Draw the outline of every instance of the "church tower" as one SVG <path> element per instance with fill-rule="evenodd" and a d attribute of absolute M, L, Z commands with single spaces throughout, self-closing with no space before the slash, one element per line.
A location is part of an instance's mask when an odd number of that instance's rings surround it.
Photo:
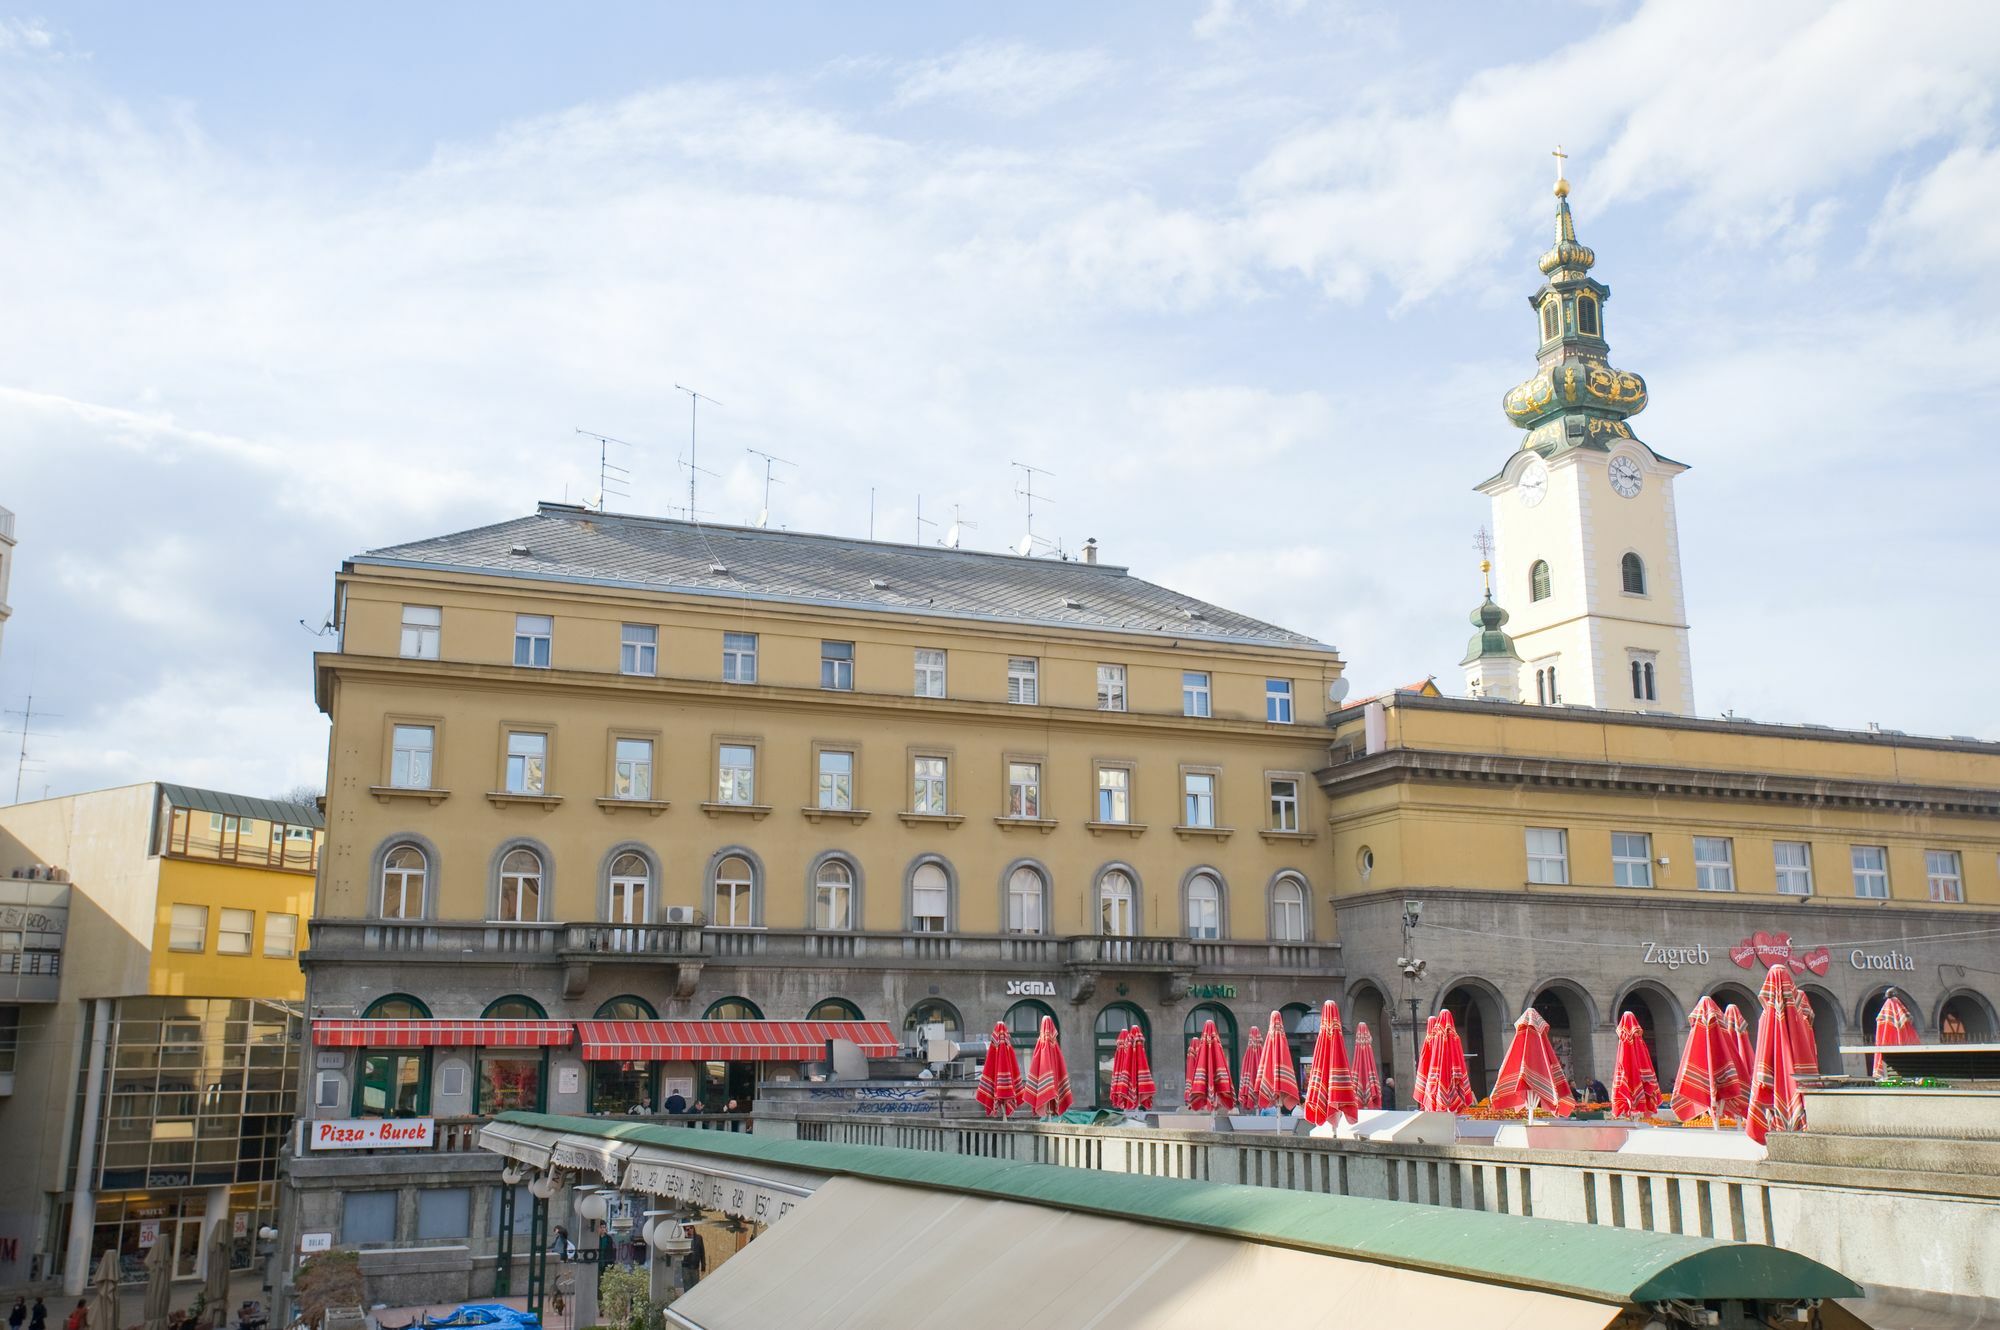
<path fill-rule="evenodd" d="M 1530 299 L 1538 331 L 1537 372 L 1503 398 L 1505 414 L 1527 436 L 1499 473 L 1476 487 L 1492 499 L 1500 602 L 1511 606 L 1512 642 L 1521 660 L 1520 701 L 1692 715 L 1694 700 L 1672 483 L 1687 467 L 1655 452 L 1634 434 L 1627 420 L 1645 408 L 1646 388 L 1641 376 L 1610 367 L 1603 315 L 1610 289 L 1589 275 L 1596 255 L 1576 240 L 1567 182 L 1558 171 L 1555 244 L 1538 262 L 1546 281 Z"/>

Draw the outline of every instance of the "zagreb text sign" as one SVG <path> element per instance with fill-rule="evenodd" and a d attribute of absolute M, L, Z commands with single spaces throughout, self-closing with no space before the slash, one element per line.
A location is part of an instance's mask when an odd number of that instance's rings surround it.
<path fill-rule="evenodd" d="M 315 1150 L 341 1150 L 395 1148 L 428 1149 L 435 1143 L 435 1118 L 414 1118 L 410 1119 L 317 1120 L 310 1124 L 310 1149 Z"/>

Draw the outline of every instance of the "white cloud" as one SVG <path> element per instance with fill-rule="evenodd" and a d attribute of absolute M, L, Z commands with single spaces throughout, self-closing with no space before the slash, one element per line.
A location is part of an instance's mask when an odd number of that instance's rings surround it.
<path fill-rule="evenodd" d="M 1954 150 L 1912 185 L 1897 181 L 1871 231 L 1871 252 L 1903 272 L 2000 274 L 2000 226 L 1995 223 L 1996 208 L 2000 208 L 2000 148 L 1965 145 Z"/>
<path fill-rule="evenodd" d="M 914 63 L 904 71 L 895 91 L 894 104 L 905 109 L 940 100 L 960 102 L 1005 115 L 1030 115 L 1073 98 L 1106 80 L 1114 70 L 1113 61 L 1102 52 L 1086 50 L 1044 50 L 1013 41 L 971 43 L 948 54 Z"/>

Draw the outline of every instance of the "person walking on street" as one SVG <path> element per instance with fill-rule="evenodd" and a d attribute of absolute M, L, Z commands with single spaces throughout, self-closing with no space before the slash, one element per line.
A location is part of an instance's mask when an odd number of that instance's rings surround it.
<path fill-rule="evenodd" d="M 1396 1085 L 1393 1075 L 1385 1076 L 1381 1084 L 1382 1100 L 1382 1105 L 1385 1110 L 1395 1110 L 1397 1106 L 1396 1093 Z"/>
<path fill-rule="evenodd" d="M 79 1298 L 74 1308 L 66 1319 L 65 1330 L 88 1330 L 89 1309 L 87 1299 Z"/>
<path fill-rule="evenodd" d="M 690 1249 L 683 1259 L 685 1277 L 684 1282 L 685 1288 L 692 1290 L 699 1281 L 705 1269 L 705 1245 L 699 1229 L 691 1225 L 689 1229 Z"/>
<path fill-rule="evenodd" d="M 22 1330 L 27 1317 L 27 1310 L 25 1298 L 17 1296 L 8 1316 L 8 1324 L 9 1330 Z"/>
<path fill-rule="evenodd" d="M 29 1330 L 46 1330 L 47 1320 L 47 1310 L 42 1298 L 38 1296 L 33 1303 L 29 1318 Z"/>

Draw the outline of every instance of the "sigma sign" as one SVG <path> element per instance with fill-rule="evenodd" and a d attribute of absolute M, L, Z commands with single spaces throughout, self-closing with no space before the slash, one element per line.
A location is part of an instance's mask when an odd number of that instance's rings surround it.
<path fill-rule="evenodd" d="M 1056 997 L 1056 989 L 1053 981 L 1025 979 L 1005 981 L 1005 995 L 1012 997 Z"/>

